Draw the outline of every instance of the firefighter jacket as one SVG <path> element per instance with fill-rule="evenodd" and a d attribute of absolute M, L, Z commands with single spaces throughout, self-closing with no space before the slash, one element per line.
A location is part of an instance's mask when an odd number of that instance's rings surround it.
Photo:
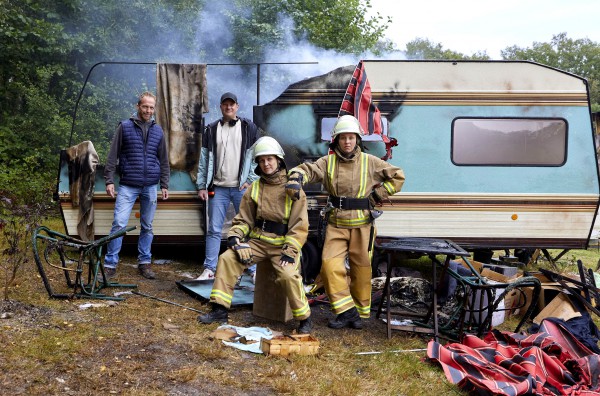
<path fill-rule="evenodd" d="M 297 259 L 308 235 L 308 216 L 306 195 L 302 192 L 298 201 L 292 201 L 285 191 L 285 185 L 287 181 L 286 170 L 281 169 L 272 175 L 261 175 L 259 179 L 253 182 L 242 198 L 239 211 L 232 221 L 232 225 L 227 237 L 234 236 L 240 238 L 248 237 L 260 240 L 276 246 L 282 246 L 282 254 Z M 278 233 L 265 230 L 265 222 L 282 226 L 287 231 Z"/>
<path fill-rule="evenodd" d="M 331 196 L 346 198 L 369 198 L 376 188 L 381 199 L 400 191 L 405 179 L 403 171 L 399 168 L 388 163 L 374 156 L 364 153 L 358 145 L 352 154 L 347 157 L 342 156 L 338 148 L 334 148 L 334 153 L 322 157 L 313 163 L 304 163 L 292 169 L 289 173 L 298 172 L 303 175 L 303 183 L 321 182 Z M 328 223 L 339 228 L 356 228 L 372 222 L 371 211 L 367 209 L 346 210 L 333 207 L 329 215 Z"/>

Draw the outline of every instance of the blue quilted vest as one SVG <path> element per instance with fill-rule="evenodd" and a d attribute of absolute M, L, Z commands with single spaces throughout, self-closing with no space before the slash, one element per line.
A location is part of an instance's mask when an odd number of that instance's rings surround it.
<path fill-rule="evenodd" d="M 154 123 L 149 128 L 146 142 L 144 145 L 143 136 L 143 131 L 131 120 L 122 121 L 122 142 L 119 163 L 120 183 L 128 186 L 139 187 L 147 186 L 160 183 L 160 162 L 158 156 L 159 146 L 163 137 L 163 133 L 162 129 L 158 124 Z"/>

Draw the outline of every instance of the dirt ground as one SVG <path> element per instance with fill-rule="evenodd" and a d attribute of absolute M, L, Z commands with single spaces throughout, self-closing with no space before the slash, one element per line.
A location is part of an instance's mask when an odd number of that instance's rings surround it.
<path fill-rule="evenodd" d="M 206 313 L 208 306 L 181 290 L 175 282 L 196 277 L 200 272 L 200 264 L 193 254 L 183 255 L 167 250 L 157 251 L 154 258 L 163 264 L 153 265 L 158 279 L 148 281 L 138 274 L 133 254 L 125 255 L 118 269 L 118 282 L 137 284 L 137 289 L 109 288 L 106 293 L 134 290 L 190 308 L 186 308 L 130 293 L 122 294 L 124 302 L 92 299 L 50 299 L 38 273 L 33 269 L 12 292 L 10 301 L 0 303 L 0 342 L 3 346 L 0 356 L 0 388 L 11 394 L 38 394 L 221 395 L 332 394 L 422 394 L 412 389 L 448 394 L 461 394 L 455 387 L 446 382 L 440 369 L 422 362 L 426 352 L 411 353 L 402 377 L 421 377 L 429 386 L 412 388 L 407 384 L 399 389 L 385 385 L 400 375 L 392 369 L 388 374 L 380 365 L 395 357 L 356 358 L 356 353 L 402 349 L 426 348 L 426 340 L 417 336 L 397 335 L 388 341 L 384 323 L 371 317 L 363 330 L 333 330 L 326 327 L 330 314 L 328 305 L 318 304 L 312 307 L 315 328 L 312 334 L 320 341 L 319 355 L 284 357 L 259 355 L 229 347 L 211 337 L 211 332 L 217 328 L 218 324 L 204 325 L 197 323 L 198 310 Z M 229 324 L 242 327 L 259 326 L 289 334 L 295 330 L 296 322 L 282 323 L 255 317 L 249 307 L 231 310 Z M 365 383 L 363 378 L 368 371 L 371 378 Z"/>

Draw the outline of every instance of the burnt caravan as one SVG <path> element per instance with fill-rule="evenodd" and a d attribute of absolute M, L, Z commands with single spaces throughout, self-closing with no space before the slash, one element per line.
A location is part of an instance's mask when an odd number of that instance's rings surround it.
<path fill-rule="evenodd" d="M 587 248 L 599 202 L 598 172 L 587 81 L 580 77 L 535 63 L 496 61 L 363 61 L 374 101 L 380 109 L 384 122 L 384 134 L 397 141 L 397 147 L 386 146 L 377 135 L 370 136 L 364 144 L 368 153 L 382 157 L 404 170 L 406 179 L 403 189 L 383 205 L 384 214 L 376 221 L 379 237 L 418 237 L 447 238 L 470 250 L 484 251 L 521 248 L 564 249 Z M 355 66 L 348 66 L 289 86 L 277 99 L 254 109 L 254 121 L 280 142 L 286 151 L 286 159 L 291 166 L 326 155 L 332 127 Z M 317 189 L 309 193 L 313 220 L 327 197 Z"/>
<path fill-rule="evenodd" d="M 378 134 L 365 138 L 364 145 L 368 153 L 387 159 L 404 170 L 406 179 L 403 189 L 382 206 L 383 214 L 376 222 L 379 237 L 426 237 L 450 239 L 471 252 L 519 248 L 570 249 L 587 248 L 600 198 L 598 171 L 587 80 L 571 74 L 531 62 L 485 61 L 363 61 L 373 98 L 383 116 L 385 134 L 398 145 L 386 147 Z M 355 66 L 351 65 L 292 84 L 275 99 L 253 109 L 254 122 L 285 148 L 288 167 L 326 155 L 331 131 Z M 159 201 L 153 228 L 156 243 L 181 244 L 203 244 L 206 219 L 204 205 L 196 196 L 192 155 L 171 154 L 193 168 L 172 167 L 169 201 Z M 91 227 L 90 234 L 97 238 L 109 234 L 114 202 L 105 192 L 101 162 L 96 170 L 92 201 L 81 204 L 79 194 L 73 192 L 73 162 L 63 153 L 59 175 L 57 194 L 67 233 L 78 236 L 78 225 Z M 319 211 L 328 198 L 318 185 L 307 185 L 311 225 L 311 238 L 305 248 L 306 257 L 318 257 L 317 247 Z M 198 148 L 201 115 L 191 122 L 193 128 L 183 146 Z M 135 242 L 137 230 L 126 235 L 126 242 Z M 135 207 L 129 224 L 138 223 Z M 179 150 L 175 144 L 169 150 Z"/>

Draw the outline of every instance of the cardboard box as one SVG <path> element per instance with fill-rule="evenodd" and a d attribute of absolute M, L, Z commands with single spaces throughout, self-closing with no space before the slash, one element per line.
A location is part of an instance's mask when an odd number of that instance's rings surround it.
<path fill-rule="evenodd" d="M 469 261 L 475 270 L 477 270 L 480 274 L 484 267 L 484 263 L 472 260 L 469 260 Z M 464 267 L 467 268 L 469 268 L 467 264 L 462 257 L 455 260 Z"/>
<path fill-rule="evenodd" d="M 264 354 L 269 355 L 278 355 L 287 356 L 292 354 L 307 355 L 313 355 L 318 352 L 319 342 L 316 338 L 309 334 L 301 334 L 299 335 L 287 335 L 271 338 L 273 339 L 261 339 L 261 349 Z"/>
<path fill-rule="evenodd" d="M 510 293 L 512 301 L 505 306 L 512 308 L 509 315 L 515 314 L 514 315 L 520 316 L 524 314 L 532 303 L 537 307 L 533 310 L 533 315 L 537 314 L 542 310 L 558 295 L 562 292 L 563 288 L 558 283 L 546 281 L 548 282 L 542 282 L 541 286 L 540 295 L 536 301 L 532 301 L 533 287 L 522 287 L 523 293 L 522 294 L 515 290 Z M 548 279 L 543 276 L 535 276 L 539 279 Z"/>
<path fill-rule="evenodd" d="M 481 272 L 481 275 L 486 278 L 491 280 L 497 283 L 509 283 L 513 278 L 494 271 L 488 268 L 483 268 Z"/>
<path fill-rule="evenodd" d="M 581 316 L 581 313 L 576 310 L 567 296 L 563 293 L 559 293 L 549 304 L 545 306 L 542 310 L 533 320 L 533 323 L 540 324 L 542 320 L 548 317 L 556 317 L 562 319 L 566 321 L 572 318 Z"/>
<path fill-rule="evenodd" d="M 505 319 L 509 319 L 512 315 L 517 314 L 519 310 L 518 308 L 522 293 L 518 290 L 514 289 L 507 293 L 504 299 L 504 305 L 506 310 L 505 313 Z"/>

